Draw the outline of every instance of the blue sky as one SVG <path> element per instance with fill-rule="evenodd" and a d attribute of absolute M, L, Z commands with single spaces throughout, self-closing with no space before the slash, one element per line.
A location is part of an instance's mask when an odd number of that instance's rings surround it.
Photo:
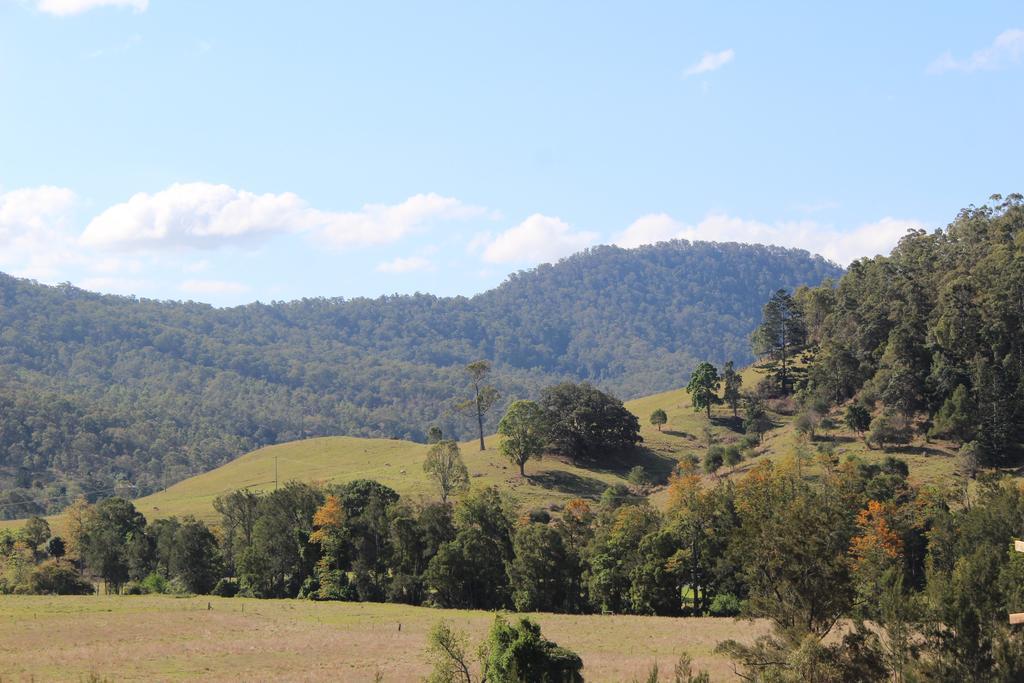
<path fill-rule="evenodd" d="M 312 296 L 356 296 L 418 291 L 469 295 L 499 284 L 507 274 L 602 242 L 631 246 L 673 237 L 766 242 L 807 248 L 840 262 L 887 251 L 906 227 L 943 227 L 963 205 L 983 203 L 991 193 L 1024 191 L 1020 123 L 1024 118 L 1024 10 L 1019 3 L 733 3 L 370 3 L 177 0 L 0 0 L 0 270 L 46 282 L 68 281 L 97 291 L 228 304 Z"/>

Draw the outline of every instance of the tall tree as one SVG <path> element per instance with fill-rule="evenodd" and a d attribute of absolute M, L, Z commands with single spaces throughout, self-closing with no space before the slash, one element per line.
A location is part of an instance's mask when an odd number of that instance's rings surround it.
<path fill-rule="evenodd" d="M 707 419 L 711 419 L 711 407 L 720 402 L 718 393 L 721 381 L 716 367 L 709 362 L 701 362 L 692 374 L 686 390 L 691 396 L 691 400 L 695 411 L 706 410 Z"/>
<path fill-rule="evenodd" d="M 442 502 L 446 502 L 451 494 L 465 491 L 469 485 L 468 470 L 461 457 L 460 450 L 457 442 L 450 440 L 442 440 L 430 447 L 423 465 L 424 471 L 437 483 L 441 496 Z"/>
<path fill-rule="evenodd" d="M 500 397 L 498 390 L 492 385 L 488 384 L 487 380 L 491 372 L 491 363 L 486 360 L 479 360 L 471 363 L 466 366 L 474 396 L 459 406 L 463 409 L 467 410 L 474 414 L 477 420 L 480 450 L 485 451 L 484 432 L 484 418 L 486 414 L 497 402 Z"/>
<path fill-rule="evenodd" d="M 543 408 L 535 401 L 521 400 L 511 404 L 499 424 L 498 432 L 502 437 L 499 448 L 504 456 L 519 467 L 520 475 L 525 477 L 524 464 L 531 458 L 541 459 L 546 441 L 545 417 Z"/>
<path fill-rule="evenodd" d="M 734 418 L 738 417 L 738 409 L 741 399 L 741 391 L 743 380 L 742 376 L 735 370 L 733 361 L 729 360 L 724 365 L 722 377 L 724 384 L 724 401 L 732 408 Z"/>
<path fill-rule="evenodd" d="M 778 376 L 782 390 L 786 391 L 789 378 L 789 360 L 795 349 L 804 344 L 806 340 L 806 328 L 801 307 L 785 289 L 778 289 L 765 305 L 762 312 L 762 322 L 755 331 L 752 337 L 752 347 L 755 354 L 761 356 L 767 355 L 779 363 Z"/>
<path fill-rule="evenodd" d="M 553 452 L 568 456 L 574 462 L 586 459 L 593 459 L 631 448 L 642 441 L 639 432 L 639 420 L 616 398 L 599 390 L 587 382 L 578 384 L 562 383 L 543 390 L 539 401 L 545 412 L 548 447 Z"/>

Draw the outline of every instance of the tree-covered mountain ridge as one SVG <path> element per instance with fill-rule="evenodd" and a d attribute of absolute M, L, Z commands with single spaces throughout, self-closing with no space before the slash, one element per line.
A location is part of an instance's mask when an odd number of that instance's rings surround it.
<path fill-rule="evenodd" d="M 598 246 L 557 262 L 512 274 L 498 287 L 472 297 L 440 297 L 424 294 L 384 296 L 376 299 L 311 298 L 219 309 L 206 304 L 96 294 L 65 284 L 52 287 L 0 274 L 0 491 L 3 517 L 40 511 L 19 508 L 19 500 L 65 500 L 77 490 L 105 490 L 122 480 L 140 494 L 223 463 L 253 448 L 314 435 L 378 436 L 422 440 L 432 424 L 459 438 L 471 435 L 472 419 L 454 408 L 468 394 L 464 364 L 480 358 L 493 362 L 493 379 L 503 398 L 489 419 L 494 423 L 510 399 L 536 396 L 541 388 L 564 379 L 587 380 L 626 399 L 679 386 L 700 359 L 750 361 L 749 335 L 759 321 L 762 304 L 775 289 L 817 284 L 842 273 L 838 266 L 803 250 L 730 243 L 674 241 L 632 249 Z"/>

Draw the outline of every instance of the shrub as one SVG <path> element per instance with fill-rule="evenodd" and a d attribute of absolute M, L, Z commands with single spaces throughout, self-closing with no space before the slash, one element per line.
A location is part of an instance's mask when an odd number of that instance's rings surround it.
<path fill-rule="evenodd" d="M 141 585 L 139 582 L 131 581 L 126 584 L 122 590 L 122 594 L 133 596 L 146 594 L 147 592 Z"/>
<path fill-rule="evenodd" d="M 169 592 L 169 587 L 167 579 L 161 574 L 157 572 L 152 572 L 141 581 L 140 585 L 144 593 L 150 593 L 163 594 Z"/>
<path fill-rule="evenodd" d="M 226 578 L 220 578 L 211 590 L 210 594 L 218 597 L 231 598 L 238 594 L 239 586 L 236 581 Z"/>
<path fill-rule="evenodd" d="M 729 617 L 738 615 L 741 611 L 741 601 L 733 593 L 720 593 L 713 599 L 709 608 L 709 615 L 717 617 Z"/>
<path fill-rule="evenodd" d="M 68 595 L 84 595 L 93 593 L 93 585 L 81 578 L 75 569 L 67 563 L 61 564 L 55 561 L 46 561 L 34 568 L 30 580 L 30 589 L 32 593 L 39 594 Z"/>
<path fill-rule="evenodd" d="M 580 672 L 583 666 L 581 658 L 574 652 L 542 637 L 540 626 L 525 617 L 511 625 L 498 615 L 482 650 L 485 654 L 485 668 L 488 680 L 501 681 L 558 681 L 566 683 L 582 683 L 583 679 Z"/>
<path fill-rule="evenodd" d="M 640 465 L 637 465 L 630 470 L 626 479 L 633 485 L 640 487 L 648 485 L 651 483 L 651 479 L 644 467 Z"/>

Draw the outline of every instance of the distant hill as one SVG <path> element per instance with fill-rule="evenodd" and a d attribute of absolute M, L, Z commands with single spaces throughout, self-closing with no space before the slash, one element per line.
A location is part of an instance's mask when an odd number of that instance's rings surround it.
<path fill-rule="evenodd" d="M 591 249 L 551 265 L 513 274 L 499 287 L 473 297 L 441 298 L 423 294 L 351 300 L 322 298 L 220 309 L 194 302 L 164 302 L 89 293 L 69 285 L 53 287 L 0 275 L 0 518 L 57 510 L 79 491 L 102 497 L 117 487 L 144 494 L 223 463 L 251 449 L 304 437 L 343 435 L 421 440 L 430 424 L 440 424 L 447 434 L 468 438 L 471 424 L 452 407 L 467 394 L 463 364 L 482 357 L 495 362 L 495 381 L 506 399 L 535 395 L 540 387 L 562 379 L 587 379 L 626 399 L 679 386 L 698 360 L 749 362 L 748 337 L 759 319 L 761 306 L 772 291 L 839 277 L 842 269 L 805 251 L 762 246 L 677 241 L 629 250 L 606 246 Z"/>

